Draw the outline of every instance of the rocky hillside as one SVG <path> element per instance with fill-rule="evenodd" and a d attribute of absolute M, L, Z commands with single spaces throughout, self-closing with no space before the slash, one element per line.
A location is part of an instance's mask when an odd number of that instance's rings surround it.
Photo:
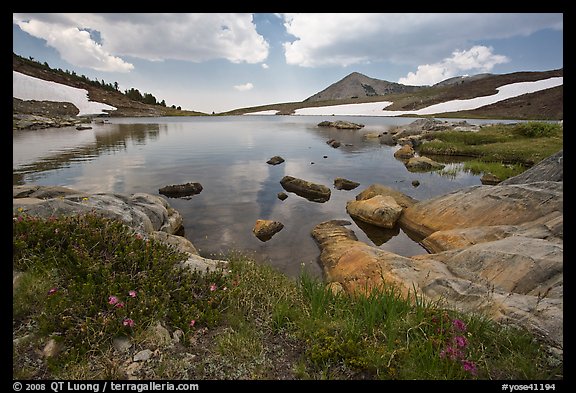
<path fill-rule="evenodd" d="M 327 88 L 316 94 L 304 100 L 304 102 L 324 101 L 328 100 L 351 99 L 380 96 L 396 93 L 409 93 L 424 88 L 419 86 L 410 86 L 378 79 L 372 78 L 357 72 L 353 72 L 341 80 L 331 85 Z"/>
<path fill-rule="evenodd" d="M 387 111 L 414 111 L 437 104 L 457 100 L 464 100 L 498 94 L 499 87 L 516 83 L 537 81 L 557 77 L 563 77 L 563 69 L 546 71 L 532 72 L 518 72 L 506 74 L 480 74 L 467 77 L 454 77 L 430 86 L 408 86 L 371 78 L 358 73 L 353 73 L 318 93 L 301 102 L 292 102 L 237 109 L 225 114 L 234 115 L 263 111 L 277 111 L 277 114 L 293 114 L 297 109 L 316 107 L 388 101 L 394 104 L 385 107 Z M 524 94 L 472 110 L 441 113 L 442 117 L 528 120 L 563 120 L 563 85 L 531 93 Z"/>

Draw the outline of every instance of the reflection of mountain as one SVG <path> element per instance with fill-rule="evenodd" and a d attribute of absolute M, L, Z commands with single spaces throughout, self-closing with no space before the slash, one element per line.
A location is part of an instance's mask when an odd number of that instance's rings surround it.
<path fill-rule="evenodd" d="M 86 144 L 73 148 L 51 152 L 37 161 L 21 166 L 17 169 L 13 169 L 13 184 L 24 184 L 24 178 L 26 174 L 33 173 L 35 178 L 40 177 L 41 172 L 70 167 L 71 163 L 79 161 L 87 161 L 106 153 L 122 151 L 126 150 L 128 143 L 131 142 L 135 144 L 144 144 L 148 141 L 157 140 L 159 135 L 159 124 L 107 124 L 105 129 L 99 129 L 94 130 L 94 140 Z"/>
<path fill-rule="evenodd" d="M 356 225 L 361 229 L 374 244 L 374 245 L 379 246 L 387 242 L 391 239 L 396 236 L 400 233 L 400 227 L 396 226 L 391 229 L 384 228 L 373 225 L 351 217 Z"/>

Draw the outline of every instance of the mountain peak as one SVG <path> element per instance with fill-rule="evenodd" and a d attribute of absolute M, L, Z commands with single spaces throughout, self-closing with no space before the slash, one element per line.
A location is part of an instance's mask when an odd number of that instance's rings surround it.
<path fill-rule="evenodd" d="M 337 82 L 331 85 L 327 88 L 303 101 L 322 101 L 360 98 L 378 96 L 384 96 L 389 94 L 414 91 L 421 88 L 416 86 L 408 86 L 393 82 L 372 78 L 358 72 L 352 72 Z"/>

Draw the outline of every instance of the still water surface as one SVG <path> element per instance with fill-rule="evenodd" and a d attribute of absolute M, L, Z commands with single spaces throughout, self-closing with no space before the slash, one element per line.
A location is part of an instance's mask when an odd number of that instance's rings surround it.
<path fill-rule="evenodd" d="M 400 229 L 384 230 L 353 221 L 346 212 L 345 205 L 370 184 L 381 183 L 420 200 L 472 185 L 480 184 L 479 177 L 460 171 L 448 175 L 435 172 L 411 173 L 392 154 L 399 148 L 380 144 L 378 139 L 363 138 L 365 133 L 379 133 L 396 124 L 407 124 L 415 120 L 411 118 L 297 116 L 236 116 L 224 117 L 110 118 L 106 124 L 92 124 L 93 129 L 80 131 L 72 127 L 27 131 L 13 131 L 13 184 L 60 185 L 87 192 L 148 193 L 159 195 L 158 189 L 166 185 L 194 182 L 202 183 L 203 191 L 189 199 L 169 198 L 169 203 L 183 215 L 185 235 L 199 250 L 203 256 L 218 257 L 232 250 L 241 250 L 262 263 L 268 263 L 290 276 L 298 276 L 302 263 L 312 275 L 321 277 L 321 269 L 318 263 L 319 250 L 310 233 L 315 225 L 331 219 L 344 219 L 352 222 L 351 228 L 360 240 L 398 254 L 408 256 L 425 253 L 424 249 L 410 238 Z M 330 200 L 324 203 L 312 202 L 291 192 L 284 202 L 277 198 L 277 193 L 283 191 L 280 181 L 285 174 L 328 186 L 333 191 Z M 263 243 L 253 235 L 252 230 L 256 219 L 270 219 L 282 222 L 286 226 L 269 241 Z M 339 119 L 365 124 L 362 130 L 341 130 L 316 126 L 321 121 Z M 350 191 L 334 189 L 333 182 L 337 176 L 361 183 L 360 187 Z M 265 162 L 274 155 L 282 156 L 286 161 L 274 167 Z M 343 145 L 336 149 L 325 143 L 330 139 L 340 140 Z M 410 184 L 414 179 L 421 183 L 417 188 Z M 473 125 L 486 121 L 467 120 Z"/>

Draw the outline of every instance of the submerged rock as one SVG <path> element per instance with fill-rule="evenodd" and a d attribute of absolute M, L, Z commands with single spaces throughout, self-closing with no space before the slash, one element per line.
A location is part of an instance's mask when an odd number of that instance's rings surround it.
<path fill-rule="evenodd" d="M 286 191 L 294 193 L 311 201 L 323 203 L 330 199 L 331 193 L 330 189 L 323 185 L 317 184 L 301 179 L 290 176 L 284 176 L 280 182 L 282 186 Z"/>
<path fill-rule="evenodd" d="M 276 221 L 259 219 L 257 220 L 253 229 L 253 233 L 259 240 L 263 241 L 267 241 L 271 239 L 275 234 L 284 228 L 284 225 L 281 223 Z"/>
<path fill-rule="evenodd" d="M 166 186 L 159 189 L 159 193 L 169 197 L 177 198 L 180 197 L 186 197 L 194 195 L 199 193 L 204 189 L 200 183 L 192 182 L 183 184 Z"/>
<path fill-rule="evenodd" d="M 332 147 L 335 148 L 337 148 L 341 146 L 341 142 L 338 141 L 334 139 L 331 139 L 326 142 L 326 143 Z"/>
<path fill-rule="evenodd" d="M 334 185 L 336 189 L 341 190 L 351 190 L 356 188 L 361 184 L 344 178 L 334 178 Z"/>
<path fill-rule="evenodd" d="M 271 158 L 267 161 L 268 164 L 273 165 L 277 165 L 282 163 L 286 161 L 281 157 L 279 156 L 275 156 Z"/>

